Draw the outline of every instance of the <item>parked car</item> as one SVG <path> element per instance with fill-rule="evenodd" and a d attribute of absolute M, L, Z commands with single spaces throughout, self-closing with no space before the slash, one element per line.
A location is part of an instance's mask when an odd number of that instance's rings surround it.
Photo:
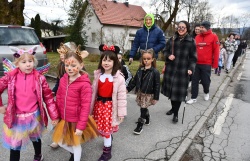
<path fill-rule="evenodd" d="M 27 50 L 34 46 L 35 45 L 37 45 L 37 49 L 35 55 L 38 61 L 38 67 L 40 67 L 47 64 L 48 62 L 47 56 L 46 54 L 46 50 L 42 43 L 40 41 L 33 28 L 29 27 L 22 26 L 4 25 L 0 25 L 0 77 L 4 75 L 4 73 L 2 61 L 3 56 L 11 61 L 14 61 L 13 51 L 12 53 L 9 47 L 9 46 L 13 46 L 19 48 L 23 48 L 21 49 Z"/>

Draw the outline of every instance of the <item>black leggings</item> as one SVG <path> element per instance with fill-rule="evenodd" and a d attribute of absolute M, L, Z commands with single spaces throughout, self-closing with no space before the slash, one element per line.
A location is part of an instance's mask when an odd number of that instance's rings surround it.
<path fill-rule="evenodd" d="M 181 101 L 172 101 L 171 99 L 172 110 L 171 108 L 172 112 L 173 110 L 174 116 L 178 116 L 178 112 L 181 104 Z"/>
<path fill-rule="evenodd" d="M 10 161 L 19 161 L 20 159 L 20 150 L 12 150 L 11 148 L 10 153 Z M 35 152 L 35 155 L 38 156 L 41 154 L 41 139 L 38 139 L 38 141 L 32 141 Z"/>

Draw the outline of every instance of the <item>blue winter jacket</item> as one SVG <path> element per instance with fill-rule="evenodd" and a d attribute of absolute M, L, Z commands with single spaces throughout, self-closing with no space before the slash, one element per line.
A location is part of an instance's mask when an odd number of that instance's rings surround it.
<path fill-rule="evenodd" d="M 136 54 L 139 48 L 143 50 L 146 50 L 151 48 L 154 50 L 156 58 L 158 58 L 158 52 L 164 48 L 166 44 L 165 37 L 165 36 L 162 30 L 154 24 L 153 24 L 151 28 L 149 29 L 144 25 L 142 29 L 137 30 L 135 38 L 129 55 L 130 58 L 133 58 Z"/>

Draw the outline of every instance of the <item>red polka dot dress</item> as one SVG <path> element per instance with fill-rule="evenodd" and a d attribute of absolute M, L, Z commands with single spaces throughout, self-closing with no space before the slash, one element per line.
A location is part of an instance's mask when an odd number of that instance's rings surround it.
<path fill-rule="evenodd" d="M 118 126 L 116 126 L 112 127 L 112 103 L 113 83 L 113 78 L 111 74 L 104 74 L 102 75 L 101 75 L 99 80 L 98 83 L 98 96 L 94 106 L 94 118 L 96 122 L 97 126 L 97 129 L 102 136 L 105 137 L 109 138 L 109 136 L 113 133 L 118 131 Z"/>

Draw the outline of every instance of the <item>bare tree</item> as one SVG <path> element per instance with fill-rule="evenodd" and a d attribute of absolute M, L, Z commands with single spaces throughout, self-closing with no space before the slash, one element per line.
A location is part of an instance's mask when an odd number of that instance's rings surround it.
<path fill-rule="evenodd" d="M 240 22 L 240 26 L 243 28 L 242 33 L 243 36 L 246 29 L 247 26 L 250 27 L 250 22 L 249 24 L 250 20 L 250 13 L 245 13 L 241 15 L 239 19 L 242 20 Z"/>
<path fill-rule="evenodd" d="M 156 15 L 156 18 L 160 20 L 162 24 L 162 27 L 161 27 L 164 32 L 165 32 L 167 28 L 171 25 L 172 21 L 176 18 L 177 12 L 179 9 L 180 0 L 175 0 L 174 2 L 171 0 L 161 0 L 161 2 L 160 2 L 156 0 L 151 0 L 151 5 L 155 6 L 155 8 L 159 8 L 164 11 L 166 11 L 167 10 L 170 15 L 168 19 L 166 21 L 165 18 L 160 15 L 161 14 Z"/>
<path fill-rule="evenodd" d="M 96 37 L 95 42 L 97 42 L 97 44 L 104 44 L 115 45 L 119 46 L 122 52 L 124 53 L 125 51 L 125 47 L 127 44 L 128 43 L 127 38 L 129 34 L 129 28 L 128 26 L 124 26 L 124 30 L 118 33 L 118 34 L 114 32 L 115 31 L 111 29 L 107 29 L 109 30 L 104 32 L 100 30 L 97 30 L 96 33 Z M 102 38 L 102 42 L 101 40 Z"/>
<path fill-rule="evenodd" d="M 194 13 L 196 6 L 197 8 L 198 0 L 186 0 L 183 2 L 183 6 L 186 11 L 187 15 L 187 21 L 189 22 L 193 20 L 193 11 Z"/>

